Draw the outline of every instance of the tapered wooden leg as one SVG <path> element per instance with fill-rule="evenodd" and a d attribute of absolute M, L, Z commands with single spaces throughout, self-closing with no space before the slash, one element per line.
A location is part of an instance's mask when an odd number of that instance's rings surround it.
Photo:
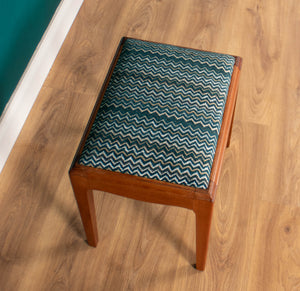
<path fill-rule="evenodd" d="M 86 187 L 88 186 L 87 179 L 81 176 L 77 175 L 72 175 L 70 172 L 70 176 L 72 185 L 77 203 L 81 217 L 84 228 L 86 235 L 88 244 L 96 248 L 98 241 L 98 234 L 96 220 L 94 200 L 92 191 Z"/>
<path fill-rule="evenodd" d="M 200 201 L 195 201 L 194 208 L 196 219 L 196 269 L 204 272 L 206 260 L 208 248 L 210 229 L 212 216 L 213 206 L 213 202 L 198 200 Z"/>

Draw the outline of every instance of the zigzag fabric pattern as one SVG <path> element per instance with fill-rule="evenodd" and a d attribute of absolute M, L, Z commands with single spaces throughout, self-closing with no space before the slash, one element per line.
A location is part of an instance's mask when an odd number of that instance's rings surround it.
<path fill-rule="evenodd" d="M 214 157 L 228 91 L 235 60 L 232 56 L 183 48 L 131 39 L 126 39 L 105 93 L 103 99 L 79 160 L 79 164 L 179 184 L 198 188 L 207 189 Z"/>

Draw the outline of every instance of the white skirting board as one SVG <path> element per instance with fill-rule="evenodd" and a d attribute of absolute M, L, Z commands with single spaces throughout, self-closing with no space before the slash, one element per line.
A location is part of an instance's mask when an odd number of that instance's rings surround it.
<path fill-rule="evenodd" d="M 12 95 L 1 117 L 0 124 L 0 174 L 1 172 L 31 109 L 48 74 L 68 32 L 84 0 L 62 0 L 57 9 L 50 23 L 34 53 L 28 65 Z"/>

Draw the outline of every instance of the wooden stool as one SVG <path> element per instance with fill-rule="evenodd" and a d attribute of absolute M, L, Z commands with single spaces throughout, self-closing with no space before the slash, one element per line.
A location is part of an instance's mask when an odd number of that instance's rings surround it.
<path fill-rule="evenodd" d="M 241 58 L 228 55 L 207 52 L 127 38 L 123 38 L 119 46 L 76 154 L 69 173 L 75 195 L 89 245 L 96 247 L 98 238 L 94 202 L 92 190 L 99 190 L 143 201 L 183 207 L 193 210 L 196 216 L 196 268 L 204 271 L 208 245 L 213 206 L 225 149 L 229 145 L 241 65 Z"/>

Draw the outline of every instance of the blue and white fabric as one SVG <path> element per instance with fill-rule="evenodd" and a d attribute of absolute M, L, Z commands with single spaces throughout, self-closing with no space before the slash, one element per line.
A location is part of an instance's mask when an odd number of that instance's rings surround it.
<path fill-rule="evenodd" d="M 227 55 L 189 49 L 131 39 L 126 39 L 105 93 L 99 110 L 90 132 L 79 160 L 79 164 L 91 167 L 99 168 L 198 188 L 207 189 L 221 124 L 228 91 L 235 61 L 234 57 Z"/>

